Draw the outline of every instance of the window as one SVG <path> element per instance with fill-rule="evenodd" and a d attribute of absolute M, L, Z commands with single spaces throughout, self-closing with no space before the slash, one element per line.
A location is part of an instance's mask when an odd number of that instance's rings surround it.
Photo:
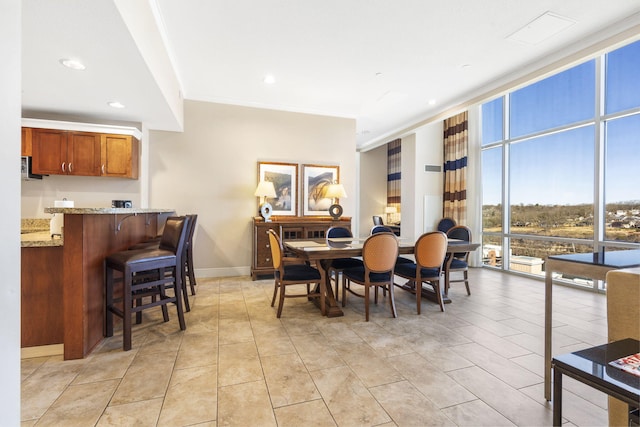
<path fill-rule="evenodd" d="M 544 259 L 547 255 L 640 248 L 640 187 L 636 179 L 640 155 L 640 42 L 636 42 L 483 104 L 482 110 L 483 262 L 487 266 L 536 275 L 544 275 Z M 603 284 L 572 276 L 561 279 L 577 285 L 596 288 Z M 598 112 L 597 104 L 603 99 L 604 111 Z M 598 72 L 601 68 L 604 74 L 600 80 Z"/>

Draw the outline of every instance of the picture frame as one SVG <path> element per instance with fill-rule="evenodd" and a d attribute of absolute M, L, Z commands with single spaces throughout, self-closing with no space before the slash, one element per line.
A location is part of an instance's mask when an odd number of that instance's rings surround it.
<path fill-rule="evenodd" d="M 268 181 L 273 182 L 277 197 L 273 198 L 267 198 L 266 202 L 270 203 L 272 207 L 272 215 L 277 216 L 297 216 L 298 212 L 298 164 L 293 163 L 273 162 L 258 162 L 258 183 L 261 181 Z"/>
<path fill-rule="evenodd" d="M 302 187 L 303 191 L 303 196 L 302 203 L 304 216 L 330 216 L 329 209 L 333 202 L 331 198 L 324 197 L 328 185 L 339 181 L 339 166 L 333 166 L 306 164 L 303 167 Z"/>

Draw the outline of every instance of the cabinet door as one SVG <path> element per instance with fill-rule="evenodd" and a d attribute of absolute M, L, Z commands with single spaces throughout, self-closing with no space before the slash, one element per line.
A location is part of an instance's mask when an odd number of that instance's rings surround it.
<path fill-rule="evenodd" d="M 23 127 L 22 129 L 21 146 L 21 156 L 32 156 L 32 129 Z"/>
<path fill-rule="evenodd" d="M 138 175 L 139 151 L 139 144 L 138 140 L 128 135 L 116 135 L 104 134 L 102 137 L 102 163 L 101 170 L 102 176 L 119 177 L 137 179 Z"/>
<path fill-rule="evenodd" d="M 68 140 L 67 159 L 68 160 L 67 173 L 71 175 L 86 176 L 100 176 L 101 156 L 101 149 L 100 134 L 84 132 L 69 132 Z"/>
<path fill-rule="evenodd" d="M 256 237 L 255 235 L 256 243 L 256 268 L 273 268 L 273 264 L 270 243 L 267 232 L 270 228 L 279 233 L 279 228 L 277 225 L 269 224 L 261 224 L 256 226 Z"/>
<path fill-rule="evenodd" d="M 32 164 L 32 172 L 36 174 L 66 174 L 67 170 L 67 132 L 62 130 L 40 129 L 33 129 Z"/>

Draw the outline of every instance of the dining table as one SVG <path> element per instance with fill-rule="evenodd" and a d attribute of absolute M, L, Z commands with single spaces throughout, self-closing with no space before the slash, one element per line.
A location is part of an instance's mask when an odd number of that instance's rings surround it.
<path fill-rule="evenodd" d="M 283 242 L 286 250 L 296 257 L 315 264 L 321 275 L 321 281 L 324 281 L 326 293 L 324 294 L 327 317 L 337 317 L 345 315 L 338 303 L 333 291 L 327 271 L 331 264 L 331 260 L 335 259 L 355 257 L 361 257 L 364 243 L 368 237 L 346 237 L 342 238 L 317 239 L 299 240 L 287 240 Z M 481 244 L 455 239 L 448 239 L 447 253 L 453 253 L 470 252 L 476 250 Z M 398 238 L 399 254 L 404 255 L 413 254 L 415 241 L 404 238 Z M 433 292 L 423 288 L 421 294 L 425 297 L 437 303 L 437 299 Z M 409 283 L 399 286 L 413 292 L 414 286 Z M 442 295 L 446 302 L 451 302 L 447 295 Z M 443 269 L 450 263 L 445 263 Z"/>

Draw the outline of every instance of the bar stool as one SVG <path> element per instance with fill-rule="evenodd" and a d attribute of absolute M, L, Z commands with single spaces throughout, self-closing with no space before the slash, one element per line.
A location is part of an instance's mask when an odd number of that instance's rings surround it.
<path fill-rule="evenodd" d="M 113 336 L 113 314 L 123 318 L 123 350 L 131 350 L 131 319 L 132 313 L 136 313 L 136 322 L 141 323 L 141 310 L 161 305 L 164 322 L 169 321 L 167 305 L 173 302 L 176 306 L 180 329 L 186 329 L 182 304 L 182 269 L 178 267 L 183 265 L 184 250 L 187 234 L 189 221 L 187 217 L 169 217 L 166 222 L 162 237 L 157 248 L 119 251 L 105 258 L 105 271 L 106 305 L 105 309 L 106 337 Z M 116 298 L 114 294 L 116 282 L 122 282 L 122 297 Z M 114 280 L 114 271 L 119 271 L 123 277 L 118 280 Z M 173 287 L 173 296 L 166 295 L 166 290 Z M 151 297 L 151 302 L 143 303 L 143 297 Z M 121 303 L 122 308 L 117 307 L 116 303 Z"/>
<path fill-rule="evenodd" d="M 185 216 L 189 219 L 188 225 L 187 236 L 184 248 L 183 267 L 181 272 L 182 276 L 183 290 L 184 308 L 186 312 L 190 312 L 190 304 L 187 291 L 187 278 L 191 291 L 191 295 L 195 295 L 196 291 L 195 290 L 196 283 L 193 265 L 193 238 L 196 226 L 197 218 L 198 214 L 190 214 Z M 159 247 L 161 236 L 129 247 L 129 250 L 146 249 L 156 248 Z"/>

